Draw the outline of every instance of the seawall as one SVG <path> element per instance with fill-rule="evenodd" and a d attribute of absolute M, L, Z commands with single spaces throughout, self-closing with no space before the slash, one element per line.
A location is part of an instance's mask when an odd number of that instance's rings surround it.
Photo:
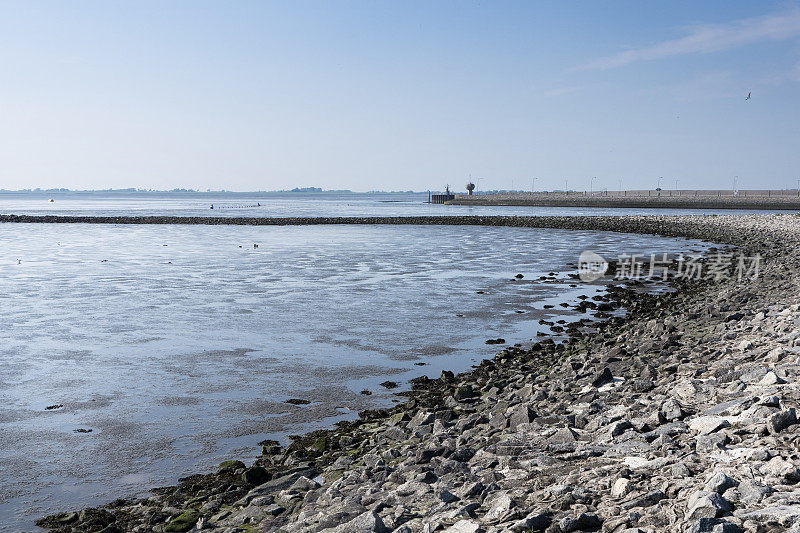
<path fill-rule="evenodd" d="M 660 196 L 617 196 L 570 194 L 511 194 L 461 195 L 446 203 L 450 205 L 563 207 L 640 208 L 710 209 L 796 210 L 800 210 L 800 197 L 794 196 L 696 196 L 669 196 L 667 191 Z"/>

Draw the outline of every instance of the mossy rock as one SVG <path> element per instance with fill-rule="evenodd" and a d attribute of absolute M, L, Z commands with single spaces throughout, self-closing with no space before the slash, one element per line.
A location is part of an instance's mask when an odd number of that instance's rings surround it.
<path fill-rule="evenodd" d="M 270 480 L 272 476 L 265 468 L 259 466 L 255 466 L 246 470 L 242 475 L 242 479 L 247 483 L 251 485 L 259 485 L 265 483 Z"/>
<path fill-rule="evenodd" d="M 61 515 L 57 515 L 56 521 L 64 524 L 68 524 L 77 521 L 79 517 L 78 513 L 74 512 L 68 512 L 70 513 L 65 513 Z"/>
<path fill-rule="evenodd" d="M 115 516 L 103 509 L 88 508 L 76 513 L 63 513 L 43 518 L 36 521 L 36 525 L 42 528 L 63 531 L 72 530 L 89 531 L 100 531 L 110 526 L 113 526 L 116 520 Z"/>
<path fill-rule="evenodd" d="M 318 438 L 311 444 L 310 449 L 317 452 L 322 453 L 328 448 L 328 440 L 326 436 Z"/>
<path fill-rule="evenodd" d="M 166 532 L 186 532 L 192 529 L 195 525 L 200 517 L 200 512 L 196 510 L 188 510 L 175 518 L 168 524 L 166 526 L 164 530 Z"/>
<path fill-rule="evenodd" d="M 391 416 L 388 422 L 391 425 L 396 425 L 404 421 L 410 420 L 410 418 L 406 412 L 397 412 Z"/>
<path fill-rule="evenodd" d="M 62 527 L 68 524 L 71 524 L 80 520 L 78 513 L 74 512 L 67 512 L 42 518 L 36 521 L 36 525 L 42 528 L 53 528 Z"/>
<path fill-rule="evenodd" d="M 453 396 L 456 400 L 460 400 L 474 397 L 475 393 L 471 385 L 468 384 L 458 387 L 454 393 Z"/>
<path fill-rule="evenodd" d="M 325 472 L 325 481 L 331 483 L 341 478 L 346 471 L 343 469 L 337 469 L 333 470 L 329 470 Z"/>
<path fill-rule="evenodd" d="M 264 440 L 259 443 L 260 446 L 262 446 L 262 455 L 278 455 L 283 453 L 283 449 L 280 445 L 278 441 L 272 440 Z"/>
<path fill-rule="evenodd" d="M 218 466 L 217 471 L 230 470 L 236 470 L 240 468 L 245 468 L 246 466 L 242 461 L 236 460 L 230 460 L 221 462 Z"/>

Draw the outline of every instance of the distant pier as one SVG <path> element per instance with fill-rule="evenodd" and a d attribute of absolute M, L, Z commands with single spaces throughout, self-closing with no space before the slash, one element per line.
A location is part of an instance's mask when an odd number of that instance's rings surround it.
<path fill-rule="evenodd" d="M 444 193 L 445 194 L 431 194 L 429 190 L 429 203 L 436 204 L 444 204 L 455 199 L 455 194 L 451 193 L 449 185 L 448 184 Z"/>
<path fill-rule="evenodd" d="M 430 203 L 435 204 L 443 204 L 447 202 L 455 200 L 455 195 L 451 193 L 449 194 L 432 194 L 430 197 Z"/>

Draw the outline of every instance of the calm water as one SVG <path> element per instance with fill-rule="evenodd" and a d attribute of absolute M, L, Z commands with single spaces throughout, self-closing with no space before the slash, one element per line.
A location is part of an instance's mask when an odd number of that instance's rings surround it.
<path fill-rule="evenodd" d="M 120 495 L 144 494 L 149 487 L 174 483 L 179 476 L 210 469 L 224 458 L 255 458 L 258 442 L 265 438 L 281 438 L 355 416 L 358 410 L 395 401 L 378 383 L 391 378 L 405 386 L 410 378 L 425 374 L 435 378 L 443 368 L 463 371 L 499 350 L 483 341 L 500 336 L 513 343 L 532 339 L 539 330 L 538 319 L 567 311 L 542 309 L 544 304 L 556 304 L 602 290 L 597 286 L 570 287 L 565 275 L 581 250 L 590 248 L 612 257 L 623 252 L 667 252 L 703 246 L 689 241 L 634 235 L 511 228 L 356 226 L 288 227 L 53 225 L 0 223 L 0 530 L 32 529 L 32 519 L 47 513 L 106 502 Z M 317 204 L 286 206 L 283 214 L 316 213 Z M 119 212 L 120 206 L 93 204 L 72 211 Z M 536 279 L 550 271 L 562 272 L 557 283 L 545 283 Z M 410 204 L 387 208 L 392 215 L 420 207 Z M 164 206 L 135 206 L 126 211 L 163 211 Z M 286 405 L 289 397 L 312 400 L 308 406 Z M 383 203 L 372 201 L 361 213 L 384 209 Z M 335 202 L 329 212 L 346 212 L 352 207 Z M 188 207 L 169 207 L 184 215 Z M 512 282 L 518 272 L 526 278 Z"/>
<path fill-rule="evenodd" d="M 341 216 L 480 215 L 565 215 L 684 214 L 776 213 L 780 211 L 738 210 L 720 210 L 600 208 L 506 206 L 451 206 L 427 204 L 427 193 L 379 194 L 337 193 L 323 194 L 285 193 L 154 193 L 145 195 L 90 193 L 52 193 L 22 194 L 0 193 L 0 214 L 115 215 L 216 216 L 265 217 Z"/>

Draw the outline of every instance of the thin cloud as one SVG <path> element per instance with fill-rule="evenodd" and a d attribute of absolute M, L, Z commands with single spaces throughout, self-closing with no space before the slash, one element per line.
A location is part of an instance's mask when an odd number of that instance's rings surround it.
<path fill-rule="evenodd" d="M 573 93 L 581 90 L 584 88 L 581 86 L 573 86 L 569 87 L 558 88 L 554 89 L 545 91 L 543 94 L 548 97 L 554 97 L 561 96 Z"/>
<path fill-rule="evenodd" d="M 800 8 L 795 8 L 783 13 L 745 19 L 724 24 L 712 24 L 690 27 L 687 35 L 677 39 L 665 41 L 648 47 L 628 50 L 614 55 L 598 59 L 578 68 L 578 70 L 606 70 L 620 67 L 641 61 L 648 61 L 682 55 L 711 53 L 727 50 L 762 41 L 778 41 L 792 38 L 800 35 Z"/>

